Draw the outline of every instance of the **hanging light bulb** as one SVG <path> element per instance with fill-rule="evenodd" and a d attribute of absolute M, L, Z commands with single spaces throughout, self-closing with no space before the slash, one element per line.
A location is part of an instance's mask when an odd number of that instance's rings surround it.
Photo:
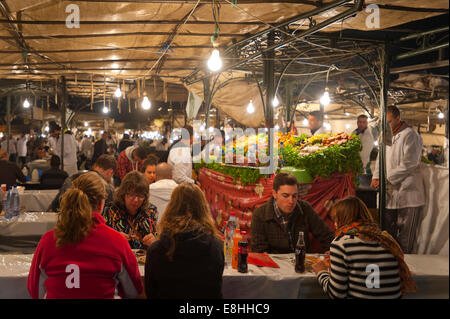
<path fill-rule="evenodd" d="M 119 98 L 123 95 L 122 94 L 120 87 L 118 87 L 115 92 L 115 94 L 114 92 L 115 97 Z"/>
<path fill-rule="evenodd" d="M 276 96 L 275 96 L 273 100 L 273 104 L 272 102 L 274 108 L 275 108 L 279 105 L 279 101 Z"/>
<path fill-rule="evenodd" d="M 331 131 L 331 124 L 329 123 L 324 123 L 324 126 L 327 131 Z"/>
<path fill-rule="evenodd" d="M 84 122 L 84 126 L 87 127 L 88 127 L 88 122 Z"/>
<path fill-rule="evenodd" d="M 349 112 L 345 112 L 346 117 L 347 116 L 350 116 L 350 113 Z"/>
<path fill-rule="evenodd" d="M 328 88 L 325 88 L 325 92 L 324 93 L 320 99 L 320 103 L 324 106 L 328 106 L 331 101 L 330 96 L 329 98 Z"/>
<path fill-rule="evenodd" d="M 149 110 L 151 107 L 151 103 L 147 96 L 144 96 L 143 100 L 141 105 L 144 110 Z"/>
<path fill-rule="evenodd" d="M 247 107 L 247 113 L 251 114 L 254 113 L 255 109 L 253 105 L 252 101 L 251 99 Z"/>
<path fill-rule="evenodd" d="M 276 129 L 274 130 L 279 130 L 279 128 L 280 128 L 278 124 L 277 125 L 276 124 L 274 128 Z"/>
<path fill-rule="evenodd" d="M 346 126 L 345 124 L 346 129 L 350 129 L 351 125 L 347 123 Z"/>
<path fill-rule="evenodd" d="M 103 109 L 103 113 L 106 114 L 110 111 L 109 110 L 107 106 L 104 106 Z"/>
<path fill-rule="evenodd" d="M 47 132 L 49 132 L 49 126 L 46 126 L 44 130 Z"/>
<path fill-rule="evenodd" d="M 211 54 L 211 56 L 208 61 L 208 67 L 211 71 L 215 72 L 222 68 L 222 63 L 222 59 L 221 61 L 219 50 L 215 49 L 214 49 Z"/>
<path fill-rule="evenodd" d="M 26 98 L 25 101 L 23 103 L 23 107 L 25 108 L 29 108 L 30 106 L 30 104 Z"/>
<path fill-rule="evenodd" d="M 439 120 L 440 119 L 444 119 L 445 116 L 444 115 L 441 111 L 438 115 Z"/>

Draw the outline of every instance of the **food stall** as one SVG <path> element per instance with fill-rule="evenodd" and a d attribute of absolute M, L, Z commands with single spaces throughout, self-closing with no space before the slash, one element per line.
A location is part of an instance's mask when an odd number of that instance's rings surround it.
<path fill-rule="evenodd" d="M 330 215 L 330 210 L 334 202 L 347 196 L 355 194 L 355 187 L 362 165 L 359 153 L 361 146 L 360 139 L 355 135 L 349 135 L 345 133 L 326 134 L 310 137 L 306 135 L 296 136 L 291 133 L 278 133 L 273 144 L 278 146 L 278 170 L 293 173 L 300 182 L 300 196 L 302 200 L 308 201 L 330 228 L 334 229 L 334 223 Z M 272 195 L 273 174 L 260 174 L 259 168 L 263 165 L 259 162 L 238 164 L 226 164 L 215 162 L 207 163 L 203 162 L 194 165 L 214 218 L 219 229 L 223 230 L 224 223 L 228 220 L 230 212 L 235 212 L 239 222 L 241 230 L 250 231 L 252 212 L 259 206 L 269 200 Z M 248 156 L 248 141 L 256 138 L 246 138 L 233 142 L 234 160 L 241 155 L 236 155 L 236 150 L 244 148 L 244 157 Z M 313 251 L 320 251 L 320 243 L 312 241 Z M 229 148 L 224 147 L 223 160 L 229 153 Z"/>

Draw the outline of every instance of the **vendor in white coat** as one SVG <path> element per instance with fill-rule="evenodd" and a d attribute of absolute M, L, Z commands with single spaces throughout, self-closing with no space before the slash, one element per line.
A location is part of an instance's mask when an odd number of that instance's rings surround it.
<path fill-rule="evenodd" d="M 56 138 L 56 145 L 55 154 L 62 158 L 61 153 L 64 157 L 64 165 L 63 170 L 68 173 L 69 177 L 74 174 L 78 173 L 77 160 L 77 143 L 75 137 L 69 132 L 64 133 L 64 152 L 61 151 L 62 145 L 61 131 L 61 127 L 54 123 L 55 124 L 50 123 L 50 131 Z"/>
<path fill-rule="evenodd" d="M 363 163 L 363 170 L 364 174 L 370 161 L 370 154 L 374 147 L 374 138 L 371 129 L 368 125 L 368 117 L 365 115 L 359 115 L 357 119 L 357 129 L 352 133 L 358 135 L 361 140 L 362 145 L 362 149 L 360 153 L 361 158 Z"/>
<path fill-rule="evenodd" d="M 167 206 L 170 200 L 172 192 L 178 185 L 172 178 L 172 169 L 170 165 L 166 163 L 159 163 L 156 167 L 156 182 L 149 185 L 150 193 L 150 204 L 151 204 L 157 207 L 158 216 L 157 219 L 159 221 L 164 213 Z"/>
<path fill-rule="evenodd" d="M 322 134 L 326 134 L 327 132 L 323 126 L 323 113 L 320 111 L 314 111 L 309 113 L 308 118 L 308 122 L 311 133 L 311 136 L 321 135 Z"/>
<path fill-rule="evenodd" d="M 420 167 L 422 152 L 422 140 L 418 133 L 405 122 L 401 120 L 400 112 L 396 106 L 389 106 L 387 112 L 387 119 L 392 130 L 392 146 L 386 146 L 386 177 L 387 181 L 386 192 L 386 215 L 382 216 L 384 228 L 395 238 L 400 245 L 404 253 L 412 253 L 414 243 L 420 216 L 421 209 L 425 202 L 424 186 L 420 171 Z M 371 185 L 374 189 L 379 187 L 379 178 L 378 159 L 377 161 Z"/>

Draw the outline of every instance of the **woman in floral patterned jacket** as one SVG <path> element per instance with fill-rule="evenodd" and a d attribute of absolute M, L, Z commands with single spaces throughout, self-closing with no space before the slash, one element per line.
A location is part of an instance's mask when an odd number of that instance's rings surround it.
<path fill-rule="evenodd" d="M 132 171 L 125 176 L 119 188 L 115 191 L 113 203 L 105 208 L 103 212 L 103 216 L 107 225 L 123 234 L 128 241 L 132 249 L 144 249 L 152 244 L 157 234 L 156 230 L 157 210 L 155 206 L 149 204 L 149 185 L 145 175 L 137 171 Z"/>

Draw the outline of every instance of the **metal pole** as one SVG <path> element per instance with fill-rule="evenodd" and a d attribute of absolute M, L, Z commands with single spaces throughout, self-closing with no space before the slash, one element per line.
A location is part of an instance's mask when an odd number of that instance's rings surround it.
<path fill-rule="evenodd" d="M 386 42 L 382 51 L 381 62 L 381 74 L 382 80 L 380 94 L 380 106 L 381 128 L 381 138 L 379 160 L 379 216 L 380 228 L 383 229 L 383 217 L 386 211 L 386 131 L 387 123 L 386 116 L 388 100 L 389 76 L 389 46 L 388 42 Z"/>
<path fill-rule="evenodd" d="M 6 141 L 7 148 L 7 152 L 9 155 L 9 142 L 11 135 L 11 95 L 8 95 L 7 98 L 7 143 Z"/>
<path fill-rule="evenodd" d="M 66 128 L 66 83 L 64 75 L 61 80 L 62 80 L 62 94 L 61 109 L 61 120 L 62 130 L 60 138 L 61 138 L 61 169 L 64 170 L 64 136 Z"/>
<path fill-rule="evenodd" d="M 212 93 L 211 86 L 210 78 L 205 78 L 204 80 L 203 78 L 204 98 L 205 106 L 206 110 L 205 111 L 205 119 L 206 129 L 208 129 L 210 125 L 210 121 L 209 116 L 210 109 L 212 97 Z"/>
<path fill-rule="evenodd" d="M 265 114 L 265 126 L 268 128 L 273 128 L 274 125 L 273 120 L 273 111 L 274 89 L 274 50 L 269 50 L 265 55 L 266 59 L 264 61 L 264 79 L 266 90 L 266 101 L 265 105 L 266 109 Z M 273 46 L 274 40 L 274 33 L 270 32 L 268 35 L 267 46 Z"/>

